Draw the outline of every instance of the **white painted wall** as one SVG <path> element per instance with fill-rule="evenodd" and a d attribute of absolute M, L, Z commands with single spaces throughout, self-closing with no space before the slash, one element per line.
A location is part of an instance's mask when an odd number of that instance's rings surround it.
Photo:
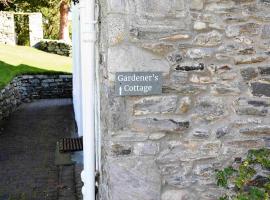
<path fill-rule="evenodd" d="M 81 56 L 80 48 L 81 50 L 80 39 L 80 13 L 79 4 L 72 6 L 72 27 L 73 31 L 72 38 L 72 44 L 73 52 L 72 50 L 73 56 L 73 103 L 75 115 L 75 119 L 77 123 L 79 136 L 83 136 L 82 127 L 82 117 L 81 88 L 81 62 L 80 64 Z"/>
<path fill-rule="evenodd" d="M 73 6 L 72 12 L 73 14 L 73 37 L 72 39 L 73 45 L 73 101 L 76 121 L 78 128 L 78 134 L 83 137 L 84 148 L 83 153 L 83 159 L 84 169 L 81 175 L 84 185 L 82 189 L 83 197 L 84 200 L 95 200 L 95 171 L 99 170 L 100 162 L 100 140 L 99 117 L 99 88 L 97 83 L 99 83 L 98 74 L 98 58 L 95 52 L 97 51 L 96 36 L 96 15 L 98 14 L 98 10 L 94 0 L 81 0 L 79 5 Z"/>
<path fill-rule="evenodd" d="M 29 26 L 30 42 L 30 46 L 34 46 L 43 39 L 43 21 L 42 14 L 40 13 L 30 13 L 29 16 Z"/>

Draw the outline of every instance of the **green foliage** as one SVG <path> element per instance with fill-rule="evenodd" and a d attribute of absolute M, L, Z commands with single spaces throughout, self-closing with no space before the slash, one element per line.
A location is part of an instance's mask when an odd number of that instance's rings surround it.
<path fill-rule="evenodd" d="M 246 161 L 241 165 L 240 165 L 238 173 L 238 175 L 235 179 L 235 184 L 238 188 L 239 189 L 240 189 L 249 182 L 249 181 L 256 173 L 256 172 L 253 168 L 248 166 L 248 162 Z"/>
<path fill-rule="evenodd" d="M 270 169 L 270 149 L 261 149 L 259 150 L 250 150 L 247 157 L 247 161 L 252 164 L 257 163 L 261 164 L 264 168 L 269 169 Z"/>
<path fill-rule="evenodd" d="M 223 169 L 216 172 L 217 185 L 224 188 L 228 190 L 227 194 L 219 198 L 219 200 L 269 200 L 270 190 L 270 177 L 264 177 L 258 174 L 256 170 L 261 168 L 268 171 L 270 174 L 270 149 L 264 149 L 254 150 L 250 150 L 248 153 L 247 158 L 236 167 L 228 167 Z M 234 185 L 234 188 L 228 188 L 228 185 Z"/>
<path fill-rule="evenodd" d="M 41 8 L 46 7 L 50 7 L 52 8 L 55 4 L 60 2 L 60 0 L 26 0 L 28 1 L 22 0 L 9 0 L 7 4 L 5 4 L 5 10 L 11 10 L 17 12 L 36 12 L 40 10 Z"/>
<path fill-rule="evenodd" d="M 269 196 L 267 192 L 263 189 L 260 189 L 256 187 L 251 187 L 250 191 L 245 193 L 241 193 L 236 196 L 233 200 L 269 200 Z"/>
<path fill-rule="evenodd" d="M 25 15 L 15 15 L 14 17 L 15 21 L 15 25 L 17 36 L 17 44 L 20 45 L 26 46 L 30 46 L 29 26 L 29 18 Z"/>
<path fill-rule="evenodd" d="M 228 196 L 226 195 L 224 196 L 219 198 L 219 200 L 229 200 Z"/>
<path fill-rule="evenodd" d="M 233 175 L 234 171 L 235 172 L 237 171 L 235 170 L 231 167 L 227 167 L 229 168 L 224 168 L 224 170 L 218 171 L 216 175 L 217 183 L 218 186 L 227 187 L 228 185 L 228 178 Z"/>
<path fill-rule="evenodd" d="M 53 8 L 49 7 L 44 7 L 40 9 L 40 13 L 41 12 L 43 16 L 44 32 L 44 38 L 49 39 L 53 39 L 55 40 L 59 38 L 59 27 L 60 19 L 59 6 L 57 3 Z"/>

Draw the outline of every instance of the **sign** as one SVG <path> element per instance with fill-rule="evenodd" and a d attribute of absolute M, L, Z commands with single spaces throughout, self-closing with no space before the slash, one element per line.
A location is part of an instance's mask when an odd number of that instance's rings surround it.
<path fill-rule="evenodd" d="M 162 94 L 162 84 L 163 80 L 161 72 L 119 72 L 117 73 L 116 74 L 116 82 L 115 91 L 117 96 L 140 96 L 155 95 Z"/>

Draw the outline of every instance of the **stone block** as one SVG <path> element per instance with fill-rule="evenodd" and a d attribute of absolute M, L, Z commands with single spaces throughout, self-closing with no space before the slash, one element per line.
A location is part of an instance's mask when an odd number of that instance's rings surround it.
<path fill-rule="evenodd" d="M 235 96 L 240 94 L 241 92 L 241 90 L 240 90 L 238 85 L 222 84 L 224 85 L 218 84 L 216 85 L 214 85 L 210 87 L 211 91 L 212 94 L 217 95 L 221 95 L 225 96 L 226 95 Z"/>
<path fill-rule="evenodd" d="M 191 0 L 190 3 L 190 8 L 194 10 L 199 10 L 203 9 L 204 5 L 204 0 Z"/>
<path fill-rule="evenodd" d="M 144 119 L 137 119 L 133 120 L 131 127 L 133 131 L 146 132 L 180 132 L 180 133 L 186 130 L 190 127 L 190 122 L 186 121 L 178 121 L 171 119 L 161 119 L 151 118 L 148 118 Z"/>
<path fill-rule="evenodd" d="M 132 157 L 130 158 L 108 158 L 107 162 L 108 168 L 107 172 L 109 176 L 108 182 L 109 188 L 109 193 L 112 200 L 155 200 L 160 198 L 161 185 L 161 181 L 158 169 L 153 158 L 149 157 L 144 158 L 142 157 Z"/>
<path fill-rule="evenodd" d="M 186 190 L 168 190 L 164 192 L 161 197 L 161 200 L 182 200 L 191 199 L 192 194 L 188 191 Z"/>
<path fill-rule="evenodd" d="M 108 36 L 109 45 L 114 46 L 112 45 L 117 45 L 123 42 L 127 36 L 126 35 L 126 27 L 125 16 L 124 16 L 120 14 L 110 14 L 107 18 L 106 20 L 108 24 L 108 33 L 107 38 Z"/>
<path fill-rule="evenodd" d="M 108 10 L 109 8 L 108 12 L 111 13 L 125 13 L 127 4 L 127 1 L 125 0 L 107 0 Z"/>
<path fill-rule="evenodd" d="M 229 11 L 227 10 L 234 8 L 235 6 L 235 2 L 231 1 L 217 2 L 214 1 L 206 5 L 205 10 L 207 11 L 211 11 L 217 13 L 225 13 Z"/>
<path fill-rule="evenodd" d="M 147 142 L 145 143 L 138 143 L 134 145 L 134 154 L 138 156 L 152 156 L 156 155 L 159 151 L 159 145 L 157 143 L 153 142 Z"/>
<path fill-rule="evenodd" d="M 141 99 L 135 102 L 133 109 L 134 115 L 138 115 L 157 114 L 161 114 L 174 113 L 176 109 L 177 103 L 177 96 L 173 95 L 169 95 L 171 96 L 165 96 L 147 97 L 141 98 Z"/>
<path fill-rule="evenodd" d="M 188 97 L 182 97 L 184 98 L 180 98 L 179 103 L 179 105 L 176 111 L 177 114 L 184 114 L 189 112 L 189 111 L 192 107 L 192 103 L 190 98 Z"/>
<path fill-rule="evenodd" d="M 257 35 L 259 34 L 261 30 L 261 26 L 259 24 L 253 23 L 245 23 L 247 24 L 237 25 L 231 25 L 226 28 L 226 36 L 229 37 L 235 37 L 240 35 L 240 34 Z"/>
<path fill-rule="evenodd" d="M 173 0 L 135 0 L 136 12 L 136 14 L 141 16 L 156 17 L 164 17 L 171 16 L 174 10 Z M 177 1 L 183 2 L 183 0 L 179 0 Z"/>
<path fill-rule="evenodd" d="M 245 55 L 249 55 L 257 53 L 256 52 L 254 48 L 255 47 L 249 46 L 242 46 L 244 47 L 240 47 L 238 51 L 238 54 Z"/>
<path fill-rule="evenodd" d="M 270 75 L 270 67 L 259 67 L 258 66 L 259 72 L 262 76 L 266 76 Z"/>
<path fill-rule="evenodd" d="M 235 56 L 234 58 L 234 62 L 236 65 L 243 64 L 248 64 L 259 63 L 264 61 L 268 59 L 268 56 L 262 55 L 245 55 L 241 56 Z"/>
<path fill-rule="evenodd" d="M 189 49 L 187 52 L 187 56 L 192 59 L 201 59 L 206 58 L 211 56 L 212 52 L 208 49 L 201 48 L 199 49 Z"/>
<path fill-rule="evenodd" d="M 245 68 L 241 70 L 241 74 L 243 78 L 245 81 L 249 81 L 257 77 L 258 75 L 258 70 L 257 72 L 256 68 L 250 67 L 246 68 Z"/>
<path fill-rule="evenodd" d="M 261 148 L 265 147 L 265 141 L 262 139 L 253 140 L 249 140 L 243 139 L 244 140 L 239 140 L 229 141 L 225 143 L 228 146 L 235 148 L 243 148 L 249 150 L 247 149 Z"/>
<path fill-rule="evenodd" d="M 151 53 L 145 50 L 132 45 L 121 45 L 114 47 L 110 47 L 108 50 L 108 70 L 110 74 L 110 80 L 114 80 L 114 76 L 115 72 L 120 72 L 141 71 L 158 71 L 163 72 L 166 76 L 169 72 L 169 65 L 167 61 L 163 59 L 158 56 Z"/>
<path fill-rule="evenodd" d="M 110 96 L 109 102 L 110 112 L 106 112 L 109 116 L 110 120 L 108 124 L 108 128 L 109 127 L 111 131 L 116 131 L 124 129 L 125 126 L 126 128 L 127 123 L 126 108 L 126 104 L 125 100 L 121 98 L 113 97 L 113 95 Z"/>
<path fill-rule="evenodd" d="M 254 100 L 242 99 L 238 99 L 235 106 L 235 110 L 238 115 L 248 115 L 261 116 L 265 116 L 269 113 L 268 112 L 269 103 L 266 102 L 261 100 Z"/>
<path fill-rule="evenodd" d="M 207 90 L 207 86 L 203 85 L 193 84 L 181 84 L 174 82 L 172 82 L 169 86 L 165 87 L 164 90 L 165 93 L 172 92 L 176 92 L 183 95 L 196 95 L 206 91 Z"/>
<path fill-rule="evenodd" d="M 211 31 L 213 32 L 206 33 L 202 33 L 197 35 L 194 40 L 193 43 L 195 45 L 209 47 L 216 46 L 222 44 L 222 34 L 217 31 Z"/>
<path fill-rule="evenodd" d="M 163 37 L 159 39 L 160 41 L 175 42 L 181 40 L 185 40 L 190 38 L 190 35 L 188 34 L 173 34 L 171 35 L 170 35 Z"/>
<path fill-rule="evenodd" d="M 270 24 L 265 24 L 262 29 L 262 32 L 261 37 L 264 39 L 269 39 L 270 37 Z"/>
<path fill-rule="evenodd" d="M 131 154 L 132 152 L 132 147 L 130 145 L 116 144 L 112 144 L 111 149 L 112 154 L 116 156 L 126 156 Z"/>
<path fill-rule="evenodd" d="M 198 21 L 197 21 L 195 22 L 194 23 L 194 27 L 193 25 L 194 30 L 198 30 L 198 31 L 207 29 L 207 27 L 206 23 Z"/>
<path fill-rule="evenodd" d="M 270 126 L 266 125 L 258 125 L 260 126 L 256 126 L 245 128 L 240 129 L 240 133 L 250 135 L 256 136 L 259 135 L 268 135 L 266 136 L 270 135 Z"/>
<path fill-rule="evenodd" d="M 251 91 L 254 96 L 262 97 L 262 96 L 266 97 L 270 97 L 270 83 L 256 82 L 252 82 L 250 85 Z"/>
<path fill-rule="evenodd" d="M 192 135 L 197 138 L 209 138 L 210 134 L 209 130 L 205 129 L 200 129 L 198 128 L 192 131 Z"/>
<path fill-rule="evenodd" d="M 208 165 L 208 163 L 198 163 L 194 168 L 194 173 L 199 184 L 203 184 L 207 185 L 216 184 L 216 180 L 214 179 L 215 169 L 215 163 L 212 164 L 210 160 Z"/>
<path fill-rule="evenodd" d="M 202 142 L 202 140 L 195 140 L 189 139 L 191 140 L 175 141 L 170 141 L 167 149 L 163 150 L 159 155 L 157 159 L 157 163 L 164 164 L 174 162 L 188 162 L 198 160 L 210 159 L 218 157 L 221 145 L 221 141 L 210 141 Z"/>
<path fill-rule="evenodd" d="M 207 98 L 202 98 L 196 101 L 195 108 L 194 117 L 199 119 L 200 120 L 209 121 L 213 121 L 221 118 L 227 115 L 227 111 L 226 107 L 223 102 L 222 99 L 218 98 L 211 98 L 213 99 Z"/>
<path fill-rule="evenodd" d="M 223 137 L 231 132 L 230 128 L 226 126 L 225 127 L 221 127 L 216 130 L 216 138 L 218 138 L 218 139 Z"/>
<path fill-rule="evenodd" d="M 188 82 L 188 72 L 184 72 L 186 71 L 182 72 L 175 71 L 171 73 L 170 76 L 170 77 L 167 83 L 164 83 L 170 85 L 181 86 L 183 84 Z"/>
<path fill-rule="evenodd" d="M 128 130 L 129 131 L 117 131 L 119 132 L 110 131 L 109 134 L 112 135 L 111 140 L 117 143 L 120 142 L 125 144 L 127 141 L 134 142 L 143 142 L 147 141 L 152 134 L 155 135 L 155 133 L 149 133 L 151 134 L 146 133 L 136 132 L 132 132 Z"/>
<path fill-rule="evenodd" d="M 174 50 L 174 49 L 173 45 L 169 44 L 161 43 L 144 43 L 140 46 L 145 49 L 150 51 L 155 54 L 162 56 L 166 56 L 166 55 Z"/>

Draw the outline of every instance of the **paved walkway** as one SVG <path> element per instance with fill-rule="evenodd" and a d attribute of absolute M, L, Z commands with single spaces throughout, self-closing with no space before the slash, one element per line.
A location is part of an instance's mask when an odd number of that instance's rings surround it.
<path fill-rule="evenodd" d="M 76 166 L 72 165 L 68 166 L 55 166 L 55 159 L 56 143 L 60 138 L 69 137 L 74 130 L 74 120 L 72 107 L 72 103 L 70 99 L 63 99 L 61 100 L 41 100 L 28 104 L 24 104 L 11 116 L 9 120 L 0 123 L 0 200 L 54 200 L 61 199 L 72 200 L 76 199 L 76 186 L 72 185 L 75 181 L 75 172 Z"/>

